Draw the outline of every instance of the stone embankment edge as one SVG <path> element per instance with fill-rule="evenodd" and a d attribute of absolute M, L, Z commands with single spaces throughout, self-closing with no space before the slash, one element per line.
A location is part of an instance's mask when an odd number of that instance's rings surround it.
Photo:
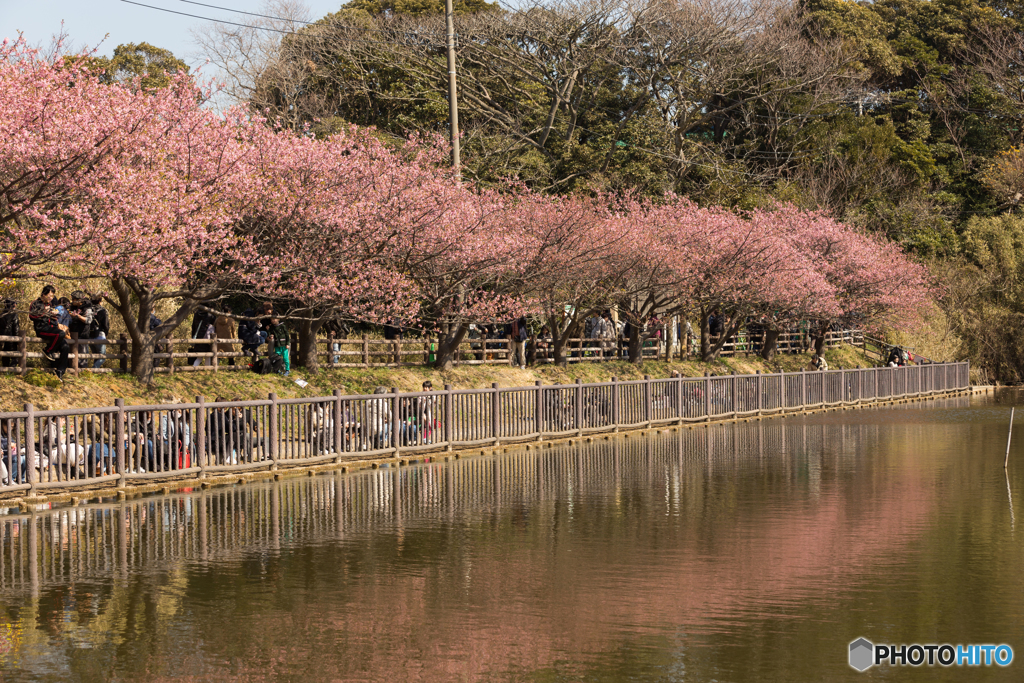
<path fill-rule="evenodd" d="M 0 498 L 0 510 L 17 508 L 21 512 L 44 512 L 56 505 L 76 506 L 81 504 L 118 502 L 156 493 L 167 495 L 171 493 L 236 485 L 265 480 L 304 476 L 311 477 L 328 472 L 348 473 L 368 469 L 405 466 L 427 462 L 446 462 L 467 457 L 495 454 L 515 449 L 532 450 L 621 437 L 626 438 L 637 432 L 666 433 L 684 429 L 704 428 L 717 424 L 747 422 L 826 412 L 836 412 L 891 405 L 920 402 L 957 396 L 992 393 L 997 387 L 979 386 L 914 396 L 886 399 L 857 401 L 845 404 L 781 411 L 760 415 L 724 416 L 698 422 L 668 422 L 651 426 L 641 425 L 582 435 L 510 443 L 448 451 L 429 452 L 425 455 L 405 456 L 382 456 L 318 464 L 296 465 L 279 469 L 214 475 L 201 480 L 193 477 L 170 478 L 151 484 L 130 485 L 124 488 L 86 488 L 30 497 Z"/>

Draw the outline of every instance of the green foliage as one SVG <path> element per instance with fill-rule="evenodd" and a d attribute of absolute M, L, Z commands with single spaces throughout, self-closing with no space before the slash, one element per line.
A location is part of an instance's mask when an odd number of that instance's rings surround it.
<path fill-rule="evenodd" d="M 1024 378 L 1024 218 L 1006 215 L 994 218 L 973 218 L 967 222 L 962 235 L 963 257 L 954 264 L 946 264 L 944 274 L 947 288 L 943 302 L 945 311 L 953 327 L 964 340 L 961 352 L 998 379 L 1017 382 Z"/>
<path fill-rule="evenodd" d="M 507 31 L 483 20 L 463 25 L 459 49 L 460 109 L 463 175 L 486 185 L 512 177 L 546 192 L 630 191 L 653 198 L 674 191 L 702 203 L 749 209 L 784 201 L 828 211 L 840 219 L 888 237 L 923 258 L 937 260 L 971 348 L 964 350 L 1002 376 L 1024 376 L 1024 363 L 989 331 L 1016 328 L 1016 272 L 1009 264 L 1018 247 L 1014 217 L 988 218 L 1024 207 L 1024 90 L 1012 92 L 1022 59 L 993 56 L 986 38 L 1006 29 L 1021 30 L 1024 4 L 1015 0 L 803 0 L 798 11 L 804 43 L 765 49 L 796 52 L 819 46 L 838 63 L 825 89 L 812 80 L 793 88 L 805 66 L 764 59 L 715 82 L 715 43 L 655 68 L 670 40 L 635 40 L 627 26 L 566 12 L 565 6 L 536 7 L 520 12 L 479 1 L 454 4 L 462 19 L 510 17 Z M 448 136 L 447 71 L 440 0 L 356 0 L 309 30 L 330 30 L 331 22 L 392 32 L 393 41 L 371 44 L 362 37 L 323 41 L 294 61 L 306 75 L 298 92 L 317 95 L 325 104 L 302 120 L 323 136 L 349 123 L 373 126 L 396 139 L 412 134 Z M 677 34 L 698 41 L 710 14 Z M 723 67 L 743 62 L 742 51 L 721 61 Z M 426 49 L 406 37 L 432 35 Z M 1000 321 L 968 324 L 964 310 L 983 321 Z M 989 345 L 1005 349 L 996 355 L 981 352 Z M 682 110 L 698 123 L 680 122 Z M 1009 81 L 992 74 L 1003 66 Z"/>
<path fill-rule="evenodd" d="M 105 57 L 95 58 L 92 63 L 97 69 L 102 71 L 104 79 L 108 82 L 124 83 L 139 78 L 139 86 L 144 90 L 165 87 L 170 84 L 172 76 L 180 71 L 188 73 L 189 69 L 187 64 L 173 55 L 171 51 L 153 46 L 145 42 L 137 44 L 122 44 L 115 48 L 113 56 L 109 58 Z"/>
<path fill-rule="evenodd" d="M 343 7 L 346 9 L 361 10 L 373 15 L 389 13 L 413 16 L 436 14 L 443 14 L 445 10 L 445 0 L 354 0 Z M 498 8 L 497 3 L 489 3 L 484 0 L 453 0 L 453 9 L 456 14 L 493 10 Z"/>
<path fill-rule="evenodd" d="M 61 380 L 51 373 L 44 372 L 40 370 L 30 370 L 22 377 L 23 381 L 33 386 L 48 389 L 53 389 L 60 388 L 62 384 Z"/>

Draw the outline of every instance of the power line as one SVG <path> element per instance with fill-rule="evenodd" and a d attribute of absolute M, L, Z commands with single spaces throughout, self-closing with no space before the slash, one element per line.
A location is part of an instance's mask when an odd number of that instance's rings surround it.
<path fill-rule="evenodd" d="M 119 0 L 123 2 L 145 8 L 207 21 L 255 30 L 272 32 L 285 35 L 299 35 L 297 31 L 286 30 L 231 21 L 193 14 L 141 3 L 134 0 Z M 375 29 L 333 24 L 328 28 L 337 29 L 347 29 L 355 31 L 377 32 L 392 35 L 396 34 L 380 29 Z M 349 42 L 373 45 L 393 46 L 393 42 L 350 39 Z M 419 33 L 403 32 L 403 36 L 412 36 L 421 37 Z M 284 21 L 292 21 L 285 19 L 280 19 Z M 296 22 L 307 24 L 309 22 Z"/>
<path fill-rule="evenodd" d="M 309 25 L 315 23 L 303 20 L 295 19 L 290 19 L 274 16 L 223 7 L 191 0 L 179 0 L 180 2 L 224 11 L 280 21 Z"/>
<path fill-rule="evenodd" d="M 283 30 L 267 27 L 261 27 L 224 20 L 220 20 L 193 14 L 145 4 L 137 2 L 133 0 L 119 0 L 122 2 L 150 9 L 198 19 L 206 21 L 212 21 L 224 24 L 273 32 L 287 35 L 294 34 L 294 31 Z"/>

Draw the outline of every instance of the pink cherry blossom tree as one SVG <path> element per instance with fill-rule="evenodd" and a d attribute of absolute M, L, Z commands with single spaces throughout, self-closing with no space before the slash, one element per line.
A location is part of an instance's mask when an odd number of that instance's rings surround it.
<path fill-rule="evenodd" d="M 255 254 L 237 235 L 233 223 L 259 189 L 259 178 L 247 172 L 249 156 L 259 147 L 252 142 L 262 128 L 242 111 L 230 111 L 221 117 L 200 107 L 205 94 L 182 73 L 168 87 L 143 91 L 128 84 L 102 85 L 85 56 L 50 62 L 18 43 L 4 45 L 0 71 L 0 165 L 3 181 L 0 222 L 4 227 L 2 249 L 16 255 L 3 265 L 7 273 L 36 263 L 41 268 L 58 257 L 88 278 L 107 278 L 115 295 L 112 299 L 132 340 L 131 371 L 142 380 L 151 380 L 155 345 L 193 311 L 199 301 L 220 294 L 246 271 Z M 159 301 L 175 300 L 176 311 L 153 330 L 149 324 L 150 314 Z"/>
<path fill-rule="evenodd" d="M 253 291 L 272 299 L 286 301 L 299 330 L 298 365 L 316 369 L 316 336 L 326 322 L 335 318 L 379 323 L 395 319 L 415 320 L 420 306 L 417 286 L 390 259 L 394 244 L 404 243 L 409 220 L 418 213 L 417 183 L 410 181 L 403 160 L 368 131 L 349 128 L 323 140 L 282 130 L 268 137 L 268 153 L 260 153 L 253 170 L 263 178 L 266 190 L 255 202 L 241 224 L 246 237 L 260 254 L 262 267 L 250 273 Z"/>
<path fill-rule="evenodd" d="M 827 330 L 834 322 L 869 330 L 904 329 L 917 323 L 933 299 L 934 284 L 924 266 L 911 259 L 896 245 L 876 236 L 867 234 L 818 212 L 802 212 L 789 205 L 776 209 L 778 219 L 787 223 L 790 237 L 794 244 L 817 261 L 824 276 L 833 288 L 835 305 L 812 316 L 815 320 L 815 352 L 822 352 Z"/>
<path fill-rule="evenodd" d="M 516 198 L 514 210 L 515 229 L 521 230 L 532 245 L 529 251 L 534 257 L 527 265 L 527 291 L 546 322 L 552 336 L 554 363 L 566 363 L 566 346 L 570 338 L 581 336 L 584 319 L 610 307 L 623 293 L 633 271 L 642 262 L 644 242 L 640 221 L 636 220 L 636 214 L 644 210 L 643 205 L 631 198 L 617 199 L 608 196 L 586 197 L 550 197 L 524 192 Z"/>
<path fill-rule="evenodd" d="M 445 149 L 438 143 L 418 145 L 414 140 L 401 152 L 401 162 L 387 180 L 391 192 L 385 192 L 387 222 L 393 233 L 379 252 L 392 269 L 412 281 L 420 302 L 417 320 L 399 319 L 392 322 L 439 335 L 435 367 L 449 368 L 472 322 L 503 322 L 532 308 L 527 293 L 528 267 L 534 246 L 515 218 L 516 205 L 514 190 L 504 194 L 494 189 L 482 190 L 455 180 L 443 165 Z"/>

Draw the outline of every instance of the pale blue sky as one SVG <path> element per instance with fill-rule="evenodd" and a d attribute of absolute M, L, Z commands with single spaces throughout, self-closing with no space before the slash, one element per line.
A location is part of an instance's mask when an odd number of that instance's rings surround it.
<path fill-rule="evenodd" d="M 61 20 L 75 47 L 100 45 L 99 53 L 109 55 L 118 44 L 144 42 L 170 50 L 193 66 L 197 62 L 189 56 L 194 52 L 189 29 L 205 22 L 200 19 L 176 15 L 115 0 L 0 0 L 0 37 L 14 38 L 21 29 L 30 44 L 48 45 L 52 36 L 60 31 Z M 137 0 L 144 4 L 221 20 L 247 23 L 245 15 L 205 7 L 176 0 Z M 259 0 L 202 0 L 208 4 L 252 12 L 259 12 L 262 4 Z M 348 0 L 304 0 L 315 18 L 336 10 Z"/>

